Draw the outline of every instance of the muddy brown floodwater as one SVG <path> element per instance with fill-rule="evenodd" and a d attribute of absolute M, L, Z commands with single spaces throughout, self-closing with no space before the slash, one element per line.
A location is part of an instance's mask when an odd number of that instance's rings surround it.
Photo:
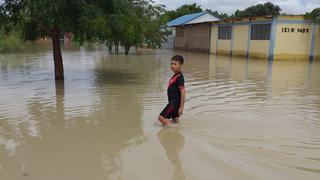
<path fill-rule="evenodd" d="M 316 180 L 320 179 L 320 63 L 316 61 L 279 61 L 269 62 L 265 60 L 234 58 L 197 53 L 166 50 L 140 50 L 128 56 L 108 54 L 104 48 L 63 50 L 66 80 L 55 84 L 53 73 L 53 65 L 51 49 L 47 48 L 27 51 L 23 53 L 0 55 L 0 180 L 89 180 L 124 179 L 136 180 L 149 179 L 159 180 L 170 179 L 198 179 L 211 180 L 232 179 L 237 180 L 246 179 Z M 154 125 L 158 115 L 166 103 L 166 89 L 168 81 L 172 74 L 169 67 L 170 56 L 181 53 L 185 58 L 184 72 L 187 92 L 185 111 L 178 128 L 165 129 Z"/>

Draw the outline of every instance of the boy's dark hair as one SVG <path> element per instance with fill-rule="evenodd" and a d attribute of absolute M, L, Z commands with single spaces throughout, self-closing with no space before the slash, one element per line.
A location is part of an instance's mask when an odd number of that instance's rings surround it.
<path fill-rule="evenodd" d="M 185 63 L 184 62 L 184 58 L 180 55 L 175 55 L 170 59 L 178 62 L 181 64 Z"/>

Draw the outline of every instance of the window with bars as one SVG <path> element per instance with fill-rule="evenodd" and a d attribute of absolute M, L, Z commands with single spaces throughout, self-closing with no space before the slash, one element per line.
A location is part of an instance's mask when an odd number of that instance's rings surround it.
<path fill-rule="evenodd" d="M 270 40 L 271 24 L 253 24 L 255 25 L 251 25 L 251 40 Z"/>
<path fill-rule="evenodd" d="M 231 28 L 233 27 L 229 26 L 221 26 L 223 27 L 219 27 L 218 32 L 218 39 L 223 40 L 229 40 L 231 39 L 231 35 L 232 31 Z"/>

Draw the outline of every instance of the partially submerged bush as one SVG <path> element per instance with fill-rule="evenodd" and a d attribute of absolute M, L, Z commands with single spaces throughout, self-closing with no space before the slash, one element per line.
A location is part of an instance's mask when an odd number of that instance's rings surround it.
<path fill-rule="evenodd" d="M 14 33 L 6 34 L 4 32 L 0 31 L 0 53 L 15 52 L 20 51 L 23 47 L 23 41 L 16 35 Z"/>

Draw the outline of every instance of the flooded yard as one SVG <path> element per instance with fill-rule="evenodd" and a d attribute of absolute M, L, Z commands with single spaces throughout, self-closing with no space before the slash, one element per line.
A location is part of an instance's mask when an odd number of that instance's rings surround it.
<path fill-rule="evenodd" d="M 50 49 L 14 54 L 0 54 L 0 180 L 54 180 L 151 179 L 218 179 L 291 179 L 320 179 L 320 61 L 271 61 L 239 58 L 170 50 L 140 50 L 128 56 L 111 54 L 104 49 L 81 49 L 63 50 L 65 73 L 65 82 L 54 82 L 52 53 Z M 154 125 L 160 112 L 167 103 L 166 92 L 167 84 L 172 74 L 170 67 L 170 58 L 175 54 L 182 54 L 185 59 L 184 72 L 187 94 L 184 114 L 181 119 L 181 124 L 176 128 L 162 128 Z"/>

